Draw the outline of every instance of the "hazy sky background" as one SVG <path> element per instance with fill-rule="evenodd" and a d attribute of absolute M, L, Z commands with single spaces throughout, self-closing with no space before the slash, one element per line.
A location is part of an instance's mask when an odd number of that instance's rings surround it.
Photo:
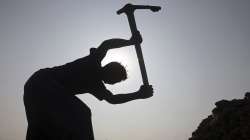
<path fill-rule="evenodd" d="M 103 40 L 116 37 L 129 39 L 131 35 L 126 15 L 116 15 L 116 11 L 127 3 L 157 5 L 162 6 L 162 10 L 156 14 L 146 10 L 136 11 L 136 18 L 138 27 L 144 39 L 142 47 L 149 79 L 155 90 L 155 94 L 153 98 L 146 100 L 140 100 L 120 105 L 110 105 L 104 101 L 100 102 L 92 96 L 87 94 L 78 96 L 92 108 L 93 124 L 96 140 L 183 140 L 188 138 L 202 120 L 210 114 L 215 102 L 222 99 L 242 98 L 245 92 L 250 90 L 250 0 L 160 0 L 156 1 L 144 0 L 127 1 L 109 0 L 102 1 L 92 0 L 0 0 L 0 63 L 1 67 L 0 80 L 0 140 L 25 140 L 27 124 L 22 97 L 24 83 L 32 73 L 39 69 L 64 64 L 89 54 L 89 48 L 98 46 Z M 126 82 L 113 86 L 107 87 L 115 93 L 123 93 L 137 91 L 142 83 L 134 48 L 131 46 L 126 48 L 110 51 L 104 63 L 113 60 L 121 61 L 128 69 L 129 78 Z"/>

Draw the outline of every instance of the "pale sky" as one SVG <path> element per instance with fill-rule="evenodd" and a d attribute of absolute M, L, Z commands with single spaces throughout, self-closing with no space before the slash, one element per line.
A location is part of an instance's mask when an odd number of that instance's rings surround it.
<path fill-rule="evenodd" d="M 152 84 L 155 90 L 154 96 L 150 99 L 134 101 L 120 105 L 110 105 L 104 101 L 100 102 L 90 94 L 78 95 L 92 110 L 93 126 L 96 140 L 167 140 L 181 140 L 188 139 L 201 121 L 210 114 L 215 102 L 222 99 L 242 98 L 245 92 L 250 90 L 250 0 L 160 0 L 156 1 L 142 0 L 127 1 L 109 0 L 102 1 L 92 0 L 0 0 L 0 63 L 1 67 L 0 80 L 0 140 L 25 140 L 27 124 L 22 98 L 23 94 L 23 85 L 32 73 L 41 68 L 50 67 L 64 64 L 89 54 L 89 48 L 98 46 L 103 40 L 113 38 L 122 38 L 129 39 L 131 35 L 126 15 L 117 15 L 116 11 L 129 2 L 136 4 L 158 5 L 162 7 L 161 12 L 155 13 L 145 10 L 135 12 L 138 27 L 144 39 L 142 47 L 150 84 Z M 110 51 L 104 63 L 114 60 L 121 61 L 128 69 L 129 78 L 126 82 L 107 87 L 115 93 L 124 93 L 137 91 L 142 83 L 134 48 L 130 47 Z"/>

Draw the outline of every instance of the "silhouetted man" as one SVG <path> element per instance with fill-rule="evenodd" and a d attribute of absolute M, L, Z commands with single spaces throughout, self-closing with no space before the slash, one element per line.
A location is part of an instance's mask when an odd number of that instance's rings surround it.
<path fill-rule="evenodd" d="M 89 93 L 93 95 L 100 100 L 105 100 L 112 104 L 121 104 L 132 100 L 150 98 L 153 94 L 152 86 L 142 86 L 137 92 L 126 94 L 118 94 L 114 95 L 105 87 L 104 83 L 110 84 L 114 84 L 124 80 L 127 78 L 126 70 L 120 63 L 112 62 L 102 67 L 101 62 L 108 50 L 136 44 L 142 42 L 141 34 L 138 32 L 132 36 L 130 40 L 118 39 L 112 39 L 104 41 L 98 48 L 91 48 L 89 55 L 67 64 L 51 68 L 42 69 L 34 73 L 25 84 L 24 91 L 24 101 L 28 123 L 28 127 L 26 140 L 94 140 L 91 118 L 91 111 L 82 101 L 75 96 L 76 94 Z"/>

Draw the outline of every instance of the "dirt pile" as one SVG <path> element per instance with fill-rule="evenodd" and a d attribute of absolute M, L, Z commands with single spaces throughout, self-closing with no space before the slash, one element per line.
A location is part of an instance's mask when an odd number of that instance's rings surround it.
<path fill-rule="evenodd" d="M 201 122 L 197 129 L 192 133 L 192 137 L 188 139 L 191 140 L 250 140 L 250 92 L 246 92 L 244 99 L 235 99 L 230 101 L 226 100 L 222 100 L 215 103 L 216 107 L 212 111 L 212 115 L 210 115 L 205 119 Z"/>

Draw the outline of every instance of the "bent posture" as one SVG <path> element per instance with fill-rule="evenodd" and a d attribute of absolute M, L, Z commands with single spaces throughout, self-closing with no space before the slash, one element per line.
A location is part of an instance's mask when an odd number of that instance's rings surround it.
<path fill-rule="evenodd" d="M 112 104 L 121 104 L 132 100 L 150 98 L 153 94 L 152 86 L 142 86 L 137 92 L 125 94 L 113 94 L 105 87 L 104 83 L 110 84 L 114 84 L 124 80 L 127 78 L 126 70 L 120 63 L 112 62 L 102 67 L 101 62 L 108 50 L 136 44 L 143 42 L 139 32 L 138 32 L 132 36 L 130 40 L 118 39 L 112 39 L 104 41 L 98 48 L 91 48 L 88 56 L 79 59 L 61 66 L 50 68 L 41 69 L 33 74 L 26 83 L 24 89 L 24 102 L 28 123 L 28 127 L 26 140 L 94 140 L 91 118 L 91 111 L 84 103 L 75 96 L 77 94 L 89 93 L 91 94 L 100 100 L 105 100 Z"/>

